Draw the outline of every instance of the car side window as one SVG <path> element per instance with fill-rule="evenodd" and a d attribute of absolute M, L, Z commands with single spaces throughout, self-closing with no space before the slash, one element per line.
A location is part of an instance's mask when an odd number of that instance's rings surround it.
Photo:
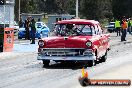
<path fill-rule="evenodd" d="M 90 25 L 86 25 L 83 29 L 82 31 L 84 34 L 91 35 L 92 33 Z"/>
<path fill-rule="evenodd" d="M 94 26 L 90 25 L 86 25 L 82 30 L 82 34 L 83 33 L 87 35 L 91 35 L 95 34 Z"/>
<path fill-rule="evenodd" d="M 102 34 L 102 30 L 100 26 L 98 24 L 97 28 L 98 26 L 98 34 L 101 35 Z"/>
<path fill-rule="evenodd" d="M 96 35 L 95 28 L 96 27 L 92 26 L 91 25 L 92 35 Z"/>
<path fill-rule="evenodd" d="M 95 34 L 98 35 L 99 35 L 99 29 L 97 25 L 95 25 Z"/>

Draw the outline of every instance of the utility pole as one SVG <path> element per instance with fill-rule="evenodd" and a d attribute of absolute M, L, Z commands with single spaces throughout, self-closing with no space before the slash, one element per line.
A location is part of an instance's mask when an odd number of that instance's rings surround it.
<path fill-rule="evenodd" d="M 18 22 L 20 19 L 20 2 L 22 1 L 19 0 L 19 10 L 18 15 L 19 13 Z"/>
<path fill-rule="evenodd" d="M 76 0 L 76 18 L 78 18 L 78 0 Z"/>

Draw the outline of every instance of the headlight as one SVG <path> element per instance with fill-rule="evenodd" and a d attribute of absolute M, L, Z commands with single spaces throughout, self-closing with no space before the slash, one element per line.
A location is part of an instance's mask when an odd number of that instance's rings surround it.
<path fill-rule="evenodd" d="M 86 41 L 86 46 L 88 46 L 88 47 L 92 46 L 92 42 L 88 41 L 87 43 Z"/>
<path fill-rule="evenodd" d="M 39 40 L 38 45 L 42 47 L 43 45 L 44 47 L 44 41 L 40 41 Z"/>

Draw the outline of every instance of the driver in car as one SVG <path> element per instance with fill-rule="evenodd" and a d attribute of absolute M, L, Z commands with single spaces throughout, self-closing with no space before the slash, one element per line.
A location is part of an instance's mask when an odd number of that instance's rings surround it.
<path fill-rule="evenodd" d="M 68 24 L 67 27 L 67 35 L 70 35 L 75 36 L 79 35 L 78 31 L 78 27 L 76 25 L 72 24 Z"/>

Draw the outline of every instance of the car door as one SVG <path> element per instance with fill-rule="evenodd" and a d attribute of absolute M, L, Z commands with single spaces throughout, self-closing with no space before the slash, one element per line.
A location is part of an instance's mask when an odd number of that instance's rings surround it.
<path fill-rule="evenodd" d="M 102 56 L 104 51 L 104 42 L 103 44 L 104 37 L 100 29 L 99 25 L 96 24 L 95 27 L 96 35 L 98 39 L 98 48 L 97 52 L 98 50 L 97 54 L 98 52 L 98 57 Z"/>
<path fill-rule="evenodd" d="M 100 37 L 100 48 L 101 46 L 100 51 L 100 56 L 103 56 L 105 54 L 107 45 L 107 40 L 105 34 L 103 34 L 102 30 L 99 24 L 98 27 L 97 25 L 99 32 L 98 30 Z"/>

